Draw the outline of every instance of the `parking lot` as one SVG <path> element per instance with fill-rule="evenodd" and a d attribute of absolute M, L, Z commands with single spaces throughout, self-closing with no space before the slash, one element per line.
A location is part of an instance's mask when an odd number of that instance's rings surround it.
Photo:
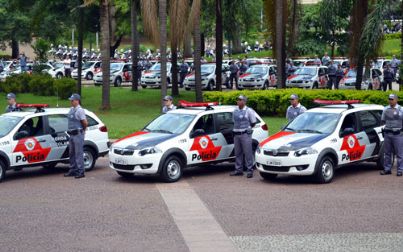
<path fill-rule="evenodd" d="M 9 172 L 6 180 L 0 186 L 0 246 L 3 251 L 203 251 L 402 251 L 403 246 L 402 198 L 403 180 L 395 176 L 380 176 L 375 165 L 370 163 L 344 168 L 338 171 L 332 184 L 316 185 L 311 178 L 281 177 L 275 182 L 265 182 L 256 172 L 253 180 L 242 177 L 229 177 L 228 173 L 234 168 L 231 164 L 196 168 L 186 171 L 182 180 L 178 183 L 164 184 L 151 177 L 123 179 L 108 168 L 108 158 L 98 159 L 95 169 L 87 174 L 85 179 L 78 180 L 63 177 L 63 165 L 52 171 L 36 168 L 19 172 Z"/>

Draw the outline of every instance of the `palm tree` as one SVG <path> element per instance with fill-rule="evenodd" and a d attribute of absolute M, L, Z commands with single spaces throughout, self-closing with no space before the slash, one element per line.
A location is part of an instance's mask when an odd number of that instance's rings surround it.
<path fill-rule="evenodd" d="M 137 14 L 138 0 L 131 0 L 131 35 L 132 45 L 131 49 L 132 67 L 132 91 L 138 91 L 138 83 L 139 73 L 138 69 L 139 55 L 139 36 L 137 30 Z"/>
<path fill-rule="evenodd" d="M 78 48 L 77 67 L 77 77 L 78 75 L 76 89 L 77 93 L 81 95 L 81 91 L 82 81 L 81 77 L 82 71 L 82 65 L 83 45 L 83 38 L 84 28 L 83 15 L 84 17 L 83 8 L 79 6 L 78 11 L 78 21 L 77 25 L 78 35 Z"/>
<path fill-rule="evenodd" d="M 286 23 L 286 15 L 285 15 L 287 7 L 287 1 L 279 0 L 275 0 L 276 13 L 275 22 L 275 29 L 276 33 L 275 44 L 275 51 L 277 66 L 277 82 L 278 80 L 277 86 L 280 88 L 284 88 L 287 86 L 285 85 L 286 79 L 285 62 L 286 58 L 285 47 L 286 39 L 285 41 L 286 27 L 285 29 Z"/>
<path fill-rule="evenodd" d="M 111 106 L 110 105 L 110 47 L 111 41 L 110 34 L 111 36 L 110 26 L 110 15 L 109 11 L 110 5 L 109 0 L 101 0 L 100 5 L 100 25 L 101 35 L 102 43 L 101 41 L 102 69 L 102 79 L 103 83 L 102 90 L 102 101 L 101 110 L 109 110 Z"/>
<path fill-rule="evenodd" d="M 403 67 L 401 66 L 400 67 L 400 75 L 399 73 L 400 81 L 400 91 L 403 91 Z M 401 43 L 400 60 L 400 61 L 402 65 L 403 59 L 403 35 L 401 37 Z M 403 13 L 403 0 L 401 3 L 401 13 Z M 403 26 L 403 19 L 402 21 L 402 28 Z M 403 31 L 401 32 L 403 33 Z"/>
<path fill-rule="evenodd" d="M 203 101 L 202 91 L 201 78 L 201 37 L 200 24 L 201 0 L 193 0 L 191 12 L 190 17 L 193 17 L 193 21 L 194 43 L 194 56 L 195 78 L 195 87 L 196 101 L 199 102 Z"/>
<path fill-rule="evenodd" d="M 220 0 L 216 0 L 215 2 L 216 24 L 216 35 L 215 33 L 216 39 L 216 90 L 221 92 L 222 88 L 222 72 L 223 50 L 223 34 L 222 5 L 222 1 Z"/>
<path fill-rule="evenodd" d="M 159 0 L 159 14 L 160 36 L 160 49 L 161 79 L 161 96 L 162 98 L 166 96 L 167 94 L 167 57 L 166 53 L 167 49 L 167 0 Z"/>
<path fill-rule="evenodd" d="M 297 39 L 298 33 L 298 24 L 300 12 L 300 7 L 299 0 L 291 0 L 290 3 L 290 13 L 291 11 L 289 30 L 289 36 L 287 48 L 289 49 L 289 55 L 293 55 L 294 53 L 294 47 Z"/>

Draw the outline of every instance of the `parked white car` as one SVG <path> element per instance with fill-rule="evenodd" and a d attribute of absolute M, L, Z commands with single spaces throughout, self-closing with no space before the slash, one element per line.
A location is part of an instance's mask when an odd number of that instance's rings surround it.
<path fill-rule="evenodd" d="M 270 87 L 276 87 L 277 83 L 276 73 L 276 69 L 274 65 L 259 64 L 261 65 L 254 65 L 249 68 L 244 74 L 239 77 L 238 84 L 238 89 L 250 88 L 259 89 L 266 89 Z"/>
<path fill-rule="evenodd" d="M 88 61 L 84 63 L 82 67 L 81 78 L 84 79 L 89 80 L 93 80 L 94 75 L 101 71 L 101 61 Z M 74 69 L 71 74 L 73 79 L 78 79 L 78 69 Z"/>
<path fill-rule="evenodd" d="M 288 77 L 286 82 L 286 86 L 289 87 L 306 88 L 313 89 L 322 88 L 326 88 L 328 80 L 327 73 L 327 66 L 306 66 L 298 69 L 294 72 L 294 74 Z"/>
<path fill-rule="evenodd" d="M 121 86 L 122 83 L 125 82 L 131 81 L 132 75 L 132 63 L 114 62 L 110 64 L 110 83 L 111 83 L 116 87 Z M 102 72 L 98 72 L 94 77 L 94 82 L 95 86 L 99 86 L 102 85 Z"/>

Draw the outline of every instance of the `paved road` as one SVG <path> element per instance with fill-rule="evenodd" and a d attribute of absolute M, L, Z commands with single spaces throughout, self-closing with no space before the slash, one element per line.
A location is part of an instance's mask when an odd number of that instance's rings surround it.
<path fill-rule="evenodd" d="M 276 182 L 266 182 L 257 175 L 252 179 L 227 176 L 233 165 L 223 165 L 187 170 L 179 183 L 164 184 L 150 177 L 123 179 L 107 167 L 107 158 L 101 158 L 94 169 L 82 181 L 63 177 L 63 166 L 53 171 L 36 168 L 20 172 L 10 172 L 6 180 L 0 184 L 0 251 L 237 251 L 403 251 L 403 179 L 395 176 L 379 176 L 376 167 L 370 163 L 338 170 L 333 183 L 325 185 L 317 185 L 309 178 L 280 177 Z"/>

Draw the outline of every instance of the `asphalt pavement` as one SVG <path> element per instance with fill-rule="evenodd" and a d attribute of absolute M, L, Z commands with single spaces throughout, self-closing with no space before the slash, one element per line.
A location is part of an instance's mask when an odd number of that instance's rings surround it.
<path fill-rule="evenodd" d="M 234 166 L 230 164 L 196 168 L 185 171 L 183 179 L 179 183 L 166 184 L 153 177 L 142 177 L 130 179 L 122 179 L 108 167 L 108 158 L 101 158 L 92 172 L 87 173 L 85 179 L 63 178 L 66 167 L 62 165 L 51 171 L 39 168 L 33 168 L 17 172 L 9 172 L 5 181 L 0 184 L 0 251 L 236 251 L 403 251 L 403 179 L 395 176 L 380 176 L 376 166 L 370 162 L 337 170 L 334 181 L 330 184 L 318 185 L 310 177 L 281 177 L 275 182 L 266 182 L 256 173 L 252 180 L 245 177 L 228 177 Z"/>

